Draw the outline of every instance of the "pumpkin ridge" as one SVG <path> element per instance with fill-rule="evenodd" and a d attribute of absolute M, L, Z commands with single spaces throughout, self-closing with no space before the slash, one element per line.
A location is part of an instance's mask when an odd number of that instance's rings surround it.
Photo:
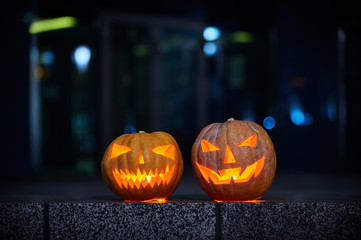
<path fill-rule="evenodd" d="M 196 140 L 196 142 L 200 143 L 201 141 L 208 132 L 216 123 L 212 123 L 203 128 L 199 134 Z M 192 148 L 192 159 L 199 159 L 199 153 L 201 150 L 201 148 L 196 144 L 194 144 Z M 198 167 L 194 161 L 192 161 L 192 165 L 193 169 L 196 169 Z M 196 176 L 197 181 L 205 181 L 202 179 L 200 179 Z M 200 184 L 203 189 L 203 184 L 200 183 Z M 210 139 L 206 139 L 207 141 Z"/>
<path fill-rule="evenodd" d="M 128 146 L 131 145 L 132 141 L 132 138 L 130 134 L 127 134 L 124 139 L 124 144 Z M 125 166 L 126 168 L 124 169 L 128 170 L 131 169 L 129 165 L 129 162 L 128 161 L 124 161 Z M 132 157 L 135 154 L 137 156 L 138 149 L 134 148 L 135 152 L 132 152 Z M 134 192 L 129 192 L 128 194 L 132 197 L 136 197 L 136 195 L 132 193 Z M 120 169 L 119 166 L 119 161 L 118 164 L 118 169 Z M 138 134 L 134 135 L 137 136 L 138 136 Z"/>
<path fill-rule="evenodd" d="M 214 126 L 218 127 L 216 129 L 216 143 L 221 142 L 223 142 L 223 137 L 221 133 L 220 135 L 220 131 L 222 134 L 224 130 L 223 128 L 225 128 L 227 132 L 228 130 L 226 127 L 227 124 L 224 124 L 220 123 Z M 212 184 L 210 184 L 211 187 L 213 192 L 216 194 L 220 194 L 222 195 L 224 194 L 222 189 L 218 190 L 216 187 L 215 183 L 212 180 Z M 225 152 L 221 147 L 222 150 L 218 152 L 216 156 L 217 160 L 216 161 L 218 162 L 219 155 L 221 155 L 220 159 L 221 163 L 223 161 L 222 158 Z M 219 168 L 219 167 L 217 163 L 216 162 L 217 171 Z M 224 139 L 225 141 L 228 139 Z M 216 172 L 220 173 L 218 171 Z"/>

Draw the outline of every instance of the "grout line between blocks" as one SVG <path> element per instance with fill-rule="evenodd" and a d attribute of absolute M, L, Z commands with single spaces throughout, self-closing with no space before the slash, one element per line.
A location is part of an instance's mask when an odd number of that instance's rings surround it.
<path fill-rule="evenodd" d="M 49 203 L 44 203 L 43 205 L 44 209 L 43 214 L 44 225 L 44 229 L 43 236 L 44 240 L 46 240 L 50 239 L 49 228 Z"/>
<path fill-rule="evenodd" d="M 221 204 L 217 203 L 215 203 L 215 215 L 216 219 L 215 230 L 216 230 L 215 239 L 218 240 L 222 239 L 221 220 L 222 222 L 221 213 Z"/>

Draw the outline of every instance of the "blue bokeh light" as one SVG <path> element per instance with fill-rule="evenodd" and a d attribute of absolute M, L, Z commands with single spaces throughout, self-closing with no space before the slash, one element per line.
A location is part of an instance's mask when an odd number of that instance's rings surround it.
<path fill-rule="evenodd" d="M 81 45 L 76 48 L 74 52 L 74 60 L 77 67 L 80 72 L 85 71 L 88 67 L 89 62 L 91 57 L 91 52 L 89 48 L 87 46 Z"/>
<path fill-rule="evenodd" d="M 215 27 L 209 26 L 210 27 L 206 27 L 203 32 L 203 36 L 206 41 L 212 41 L 217 40 L 220 36 L 221 34 L 219 29 Z"/>
<path fill-rule="evenodd" d="M 266 117 L 263 121 L 263 125 L 266 129 L 270 130 L 270 129 L 274 128 L 274 127 L 276 123 L 275 119 L 271 116 Z"/>
<path fill-rule="evenodd" d="M 295 125 L 299 126 L 304 124 L 305 122 L 305 114 L 299 109 L 295 109 L 291 110 L 290 116 L 291 120 Z"/>
<path fill-rule="evenodd" d="M 331 121 L 335 121 L 337 118 L 337 113 L 336 104 L 334 100 L 333 99 L 329 99 L 328 101 L 327 110 L 328 119 Z"/>
<path fill-rule="evenodd" d="M 124 134 L 129 134 L 136 133 L 136 129 L 134 125 L 130 124 L 127 124 L 124 129 Z"/>
<path fill-rule="evenodd" d="M 51 51 L 46 51 L 42 53 L 42 55 L 41 60 L 42 64 L 47 65 L 52 65 L 55 59 L 54 53 Z"/>
<path fill-rule="evenodd" d="M 212 42 L 209 42 L 205 44 L 203 48 L 204 52 L 207 56 L 212 56 L 216 54 L 217 50 L 217 46 L 216 44 Z"/>

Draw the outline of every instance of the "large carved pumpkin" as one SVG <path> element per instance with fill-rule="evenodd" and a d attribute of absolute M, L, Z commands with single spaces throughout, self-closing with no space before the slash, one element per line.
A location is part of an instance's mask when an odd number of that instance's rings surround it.
<path fill-rule="evenodd" d="M 231 119 L 224 123 L 214 123 L 205 127 L 198 136 L 192 148 L 192 166 L 197 179 L 200 185 L 207 194 L 215 200 L 220 201 L 239 201 L 254 200 L 263 196 L 269 188 L 273 181 L 276 168 L 276 156 L 273 144 L 265 130 L 257 124 L 251 121 L 242 121 Z"/>
<path fill-rule="evenodd" d="M 124 200 L 136 201 L 153 200 L 164 200 L 170 196 L 175 190 L 179 182 L 183 172 L 183 162 L 181 153 L 175 139 L 167 133 L 163 132 L 155 132 L 150 134 L 140 131 L 139 133 L 122 135 L 114 140 L 107 149 L 103 157 L 101 166 L 103 178 L 110 189 L 117 195 Z"/>

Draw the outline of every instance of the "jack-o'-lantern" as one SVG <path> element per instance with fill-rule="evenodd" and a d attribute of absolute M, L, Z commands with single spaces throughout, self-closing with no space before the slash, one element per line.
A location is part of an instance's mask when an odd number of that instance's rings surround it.
<path fill-rule="evenodd" d="M 256 200 L 264 195 L 271 185 L 274 178 L 276 167 L 276 156 L 273 144 L 266 131 L 259 125 L 251 121 L 242 121 L 231 119 L 224 123 L 214 123 L 205 127 L 198 136 L 192 148 L 192 166 L 197 179 L 200 185 L 207 194 L 216 201 L 239 201 Z"/>
<path fill-rule="evenodd" d="M 181 153 L 175 139 L 167 133 L 161 132 L 147 133 L 140 131 L 139 133 L 129 134 L 125 134 L 117 138 L 110 144 L 105 153 L 102 160 L 101 166 L 103 178 L 110 189 L 123 200 L 136 201 L 156 200 L 161 201 L 169 197 L 175 190 L 179 182 L 183 172 L 183 162 Z"/>

